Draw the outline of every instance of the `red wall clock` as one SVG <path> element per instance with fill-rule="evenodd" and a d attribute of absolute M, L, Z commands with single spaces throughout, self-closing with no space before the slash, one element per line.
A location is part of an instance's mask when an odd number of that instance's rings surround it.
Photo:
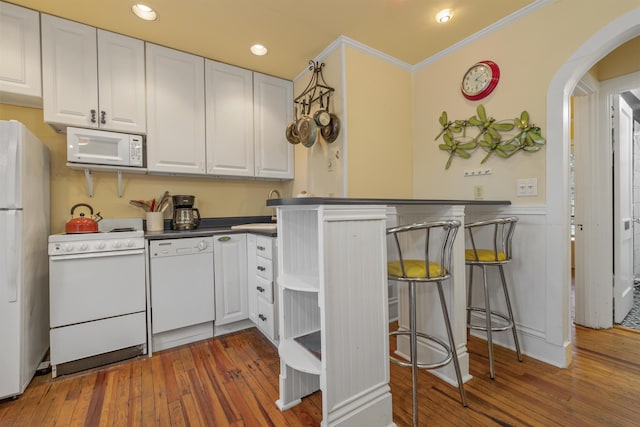
<path fill-rule="evenodd" d="M 461 91 L 464 97 L 473 101 L 482 99 L 489 95 L 496 87 L 499 81 L 500 75 L 500 70 L 497 64 L 493 61 L 485 60 L 477 63 L 470 67 L 464 75 L 461 84 Z"/>

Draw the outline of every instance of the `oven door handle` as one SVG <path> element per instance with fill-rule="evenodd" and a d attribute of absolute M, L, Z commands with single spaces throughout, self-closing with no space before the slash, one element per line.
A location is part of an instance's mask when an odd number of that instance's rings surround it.
<path fill-rule="evenodd" d="M 144 249 L 135 249 L 131 250 L 111 251 L 106 252 L 86 253 L 63 255 L 56 255 L 49 257 L 52 262 L 56 261 L 60 261 L 74 259 L 85 259 L 107 257 L 124 256 L 133 255 L 144 254 Z"/>

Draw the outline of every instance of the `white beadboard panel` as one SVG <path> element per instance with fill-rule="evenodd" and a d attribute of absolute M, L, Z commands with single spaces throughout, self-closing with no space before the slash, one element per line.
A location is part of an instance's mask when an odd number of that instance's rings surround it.
<path fill-rule="evenodd" d="M 280 388 L 280 399 L 275 403 L 280 410 L 286 410 L 296 405 L 300 402 L 300 398 L 304 397 L 314 392 L 320 388 L 320 379 L 319 375 L 310 374 L 298 371 L 286 365 L 285 361 L 281 361 Z"/>
<path fill-rule="evenodd" d="M 283 275 L 278 279 L 285 283 L 289 282 L 289 278 L 294 281 L 297 275 L 302 279 L 316 284 L 319 270 L 318 251 L 319 244 L 318 239 L 318 213 L 314 210 L 306 211 L 286 211 L 278 214 L 279 220 L 282 226 L 278 228 L 282 243 L 278 260 L 282 265 L 280 271 Z M 282 256 L 283 251 L 288 256 Z M 294 286 L 293 281 L 290 286 Z"/>
<path fill-rule="evenodd" d="M 288 289 L 283 289 L 282 299 L 283 303 L 281 309 L 285 318 L 289 320 L 283 324 L 283 338 L 294 338 L 320 329 L 320 311 L 318 303 L 318 293 L 293 291 Z"/>
<path fill-rule="evenodd" d="M 328 388 L 326 395 L 327 409 L 330 413 L 346 403 L 354 396 L 371 389 L 385 386 L 389 380 L 389 367 L 385 357 L 371 356 L 388 350 L 388 327 L 386 282 L 384 278 L 386 271 L 386 254 L 384 250 L 385 220 L 372 220 L 333 221 L 324 223 L 324 259 L 328 262 L 324 269 L 324 286 L 321 292 L 321 297 L 325 303 L 322 337 L 323 341 L 323 357 L 326 364 L 326 381 Z"/>

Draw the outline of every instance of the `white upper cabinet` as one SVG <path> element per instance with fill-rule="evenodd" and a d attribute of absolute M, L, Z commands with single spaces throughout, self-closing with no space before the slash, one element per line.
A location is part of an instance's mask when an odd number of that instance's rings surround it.
<path fill-rule="evenodd" d="M 255 176 L 263 178 L 294 179 L 294 156 L 293 146 L 286 140 L 285 133 L 286 128 L 293 118 L 293 82 L 254 72 L 254 116 L 255 154 Z"/>
<path fill-rule="evenodd" d="M 101 30 L 97 30 L 98 48 L 98 88 L 100 109 L 99 122 L 99 127 L 108 130 L 117 130 L 132 133 L 145 133 L 146 131 L 144 41 Z"/>
<path fill-rule="evenodd" d="M 0 102 L 42 108 L 41 70 L 40 51 L 40 36 L 39 13 L 35 11 L 13 5 L 8 3 L 0 2 L 0 59 Z"/>
<path fill-rule="evenodd" d="M 250 177 L 254 175 L 253 97 L 253 90 L 252 71 L 206 59 L 205 64 L 206 110 L 206 140 L 207 174 Z"/>
<path fill-rule="evenodd" d="M 63 129 L 68 125 L 134 133 L 145 133 L 146 129 L 145 117 L 144 42 L 139 40 L 101 30 L 82 24 L 42 14 L 42 44 L 44 120 L 55 127 Z"/>
<path fill-rule="evenodd" d="M 147 169 L 151 172 L 161 173 L 202 175 L 206 173 L 205 161 L 206 157 L 205 146 L 205 97 L 204 58 L 149 43 L 146 43 L 147 106 L 148 121 L 147 144 Z"/>

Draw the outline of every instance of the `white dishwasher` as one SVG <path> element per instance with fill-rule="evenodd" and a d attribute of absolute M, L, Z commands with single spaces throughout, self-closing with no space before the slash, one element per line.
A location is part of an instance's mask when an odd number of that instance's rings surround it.
<path fill-rule="evenodd" d="M 151 319 L 154 351 L 160 350 L 184 344 L 213 336 L 213 321 L 215 317 L 213 238 L 209 237 L 193 237 L 150 241 L 149 253 L 150 265 Z"/>

